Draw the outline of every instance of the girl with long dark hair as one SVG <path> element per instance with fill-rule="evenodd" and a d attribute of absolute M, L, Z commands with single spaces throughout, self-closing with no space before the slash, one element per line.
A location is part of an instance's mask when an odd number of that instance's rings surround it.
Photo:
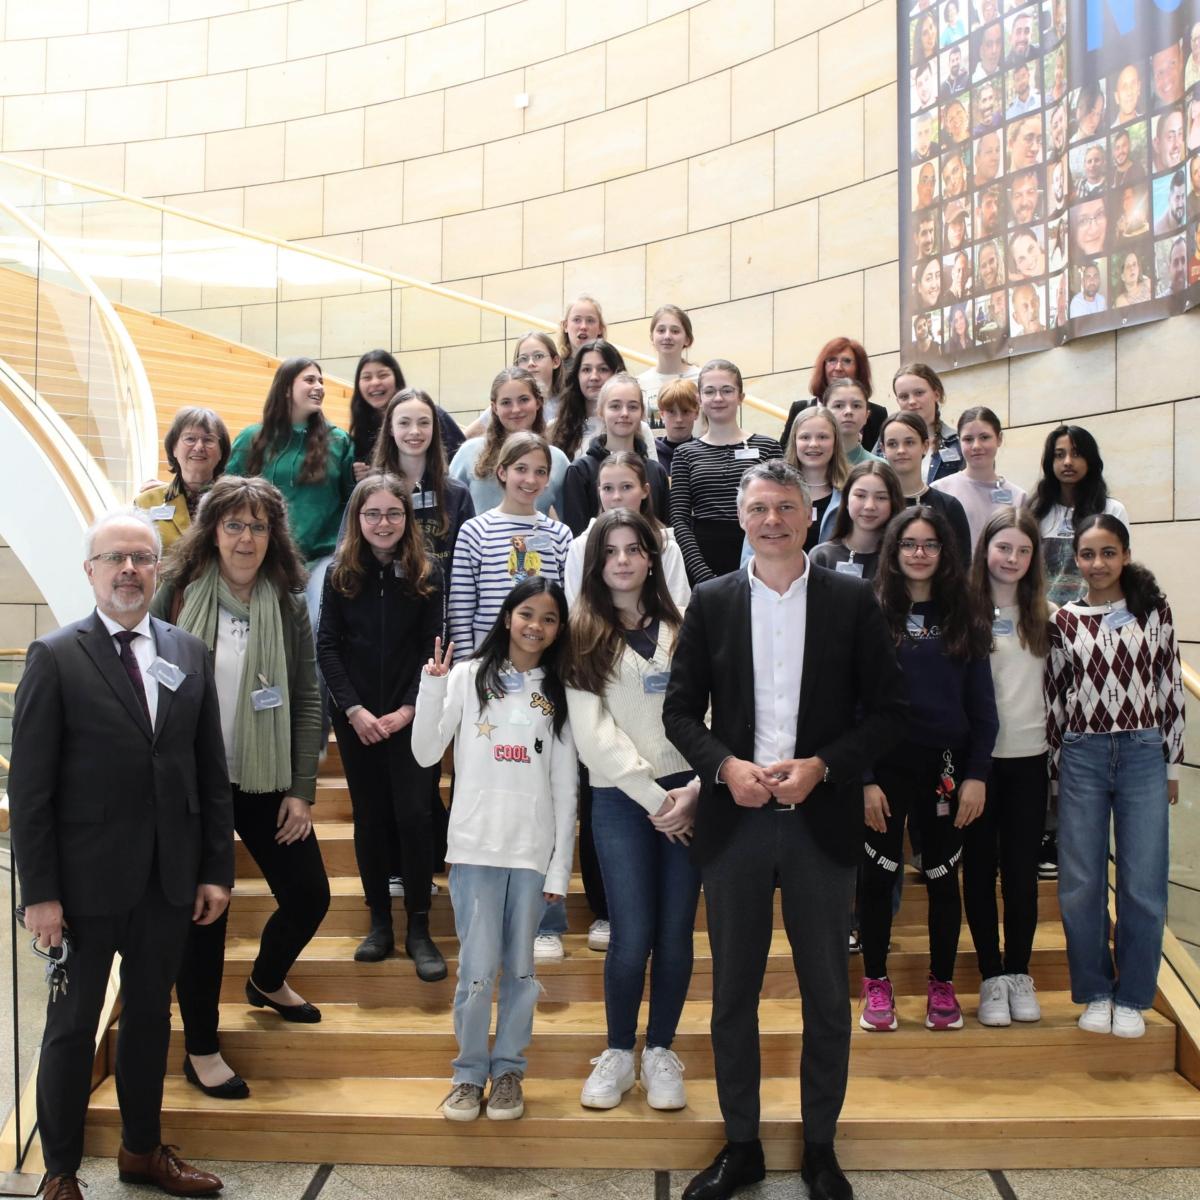
<path fill-rule="evenodd" d="M 809 557 L 817 565 L 870 580 L 874 579 L 878 565 L 880 544 L 889 521 L 906 507 L 897 476 L 887 463 L 872 459 L 857 466 L 850 471 L 843 493 L 845 500 L 836 512 L 829 540 L 816 546 Z"/>

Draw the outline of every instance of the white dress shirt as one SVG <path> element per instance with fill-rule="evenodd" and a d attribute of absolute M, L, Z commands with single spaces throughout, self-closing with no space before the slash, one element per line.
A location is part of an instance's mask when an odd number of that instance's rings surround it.
<path fill-rule="evenodd" d="M 147 672 L 157 656 L 156 645 L 148 613 L 131 631 L 137 635 L 130 644 L 141 673 L 152 729 L 156 721 L 159 683 Z M 97 609 L 97 614 L 112 638 L 111 644 L 119 659 L 122 649 L 115 635 L 124 631 L 124 627 Z"/>
<path fill-rule="evenodd" d="M 807 592 L 807 557 L 804 572 L 781 596 L 755 575 L 755 560 L 751 557 L 746 568 L 750 587 L 752 652 L 754 683 L 755 732 L 753 760 L 759 767 L 795 757 L 797 728 L 806 632 Z"/>

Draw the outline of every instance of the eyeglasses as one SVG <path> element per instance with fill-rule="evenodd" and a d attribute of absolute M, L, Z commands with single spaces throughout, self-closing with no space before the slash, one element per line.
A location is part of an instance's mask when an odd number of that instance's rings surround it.
<path fill-rule="evenodd" d="M 248 529 L 253 537 L 258 538 L 266 537 L 270 531 L 269 525 L 262 522 L 247 523 L 230 519 L 222 523 L 223 530 L 232 537 L 239 537 Z"/>
<path fill-rule="evenodd" d="M 901 539 L 898 544 L 901 553 L 907 555 L 915 555 L 919 550 L 929 557 L 936 557 L 941 554 L 942 544 L 939 540 L 931 539 L 920 541 L 913 539 Z"/>
<path fill-rule="evenodd" d="M 527 366 L 531 364 L 539 364 L 546 361 L 550 358 L 549 354 L 543 351 L 519 355 L 515 361 L 516 365 L 521 366 Z"/>
<path fill-rule="evenodd" d="M 738 389 L 730 385 L 726 385 L 719 388 L 710 386 L 701 389 L 699 394 L 703 399 L 711 400 L 719 396 L 723 399 L 730 399 L 738 396 Z"/>
<path fill-rule="evenodd" d="M 403 522 L 405 518 L 405 510 L 397 508 L 384 511 L 372 509 L 362 511 L 360 515 L 363 521 L 370 526 L 375 526 L 384 521 L 391 525 L 397 525 Z"/>
<path fill-rule="evenodd" d="M 122 567 L 127 560 L 131 560 L 135 568 L 142 569 L 155 565 L 159 557 L 154 553 L 142 551 L 134 552 L 109 551 L 99 553 L 90 557 L 89 562 L 100 562 L 113 567 Z"/>
<path fill-rule="evenodd" d="M 179 439 L 179 443 L 187 449 L 193 449 L 201 445 L 205 450 L 217 447 L 217 438 L 209 436 L 185 435 Z"/>

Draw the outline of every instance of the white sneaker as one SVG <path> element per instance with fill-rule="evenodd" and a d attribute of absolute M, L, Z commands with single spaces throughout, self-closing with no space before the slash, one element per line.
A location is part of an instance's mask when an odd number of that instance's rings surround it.
<path fill-rule="evenodd" d="M 683 1082 L 684 1066 L 672 1050 L 662 1047 L 647 1047 L 642 1054 L 640 1081 L 649 1106 L 657 1110 L 676 1110 L 686 1107 L 686 1095 Z"/>
<path fill-rule="evenodd" d="M 389 894 L 393 897 L 403 898 L 405 894 L 403 879 L 399 876 L 391 876 L 389 879 Z"/>
<path fill-rule="evenodd" d="M 635 1085 L 634 1052 L 625 1050 L 607 1049 L 600 1057 L 590 1060 L 594 1068 L 583 1086 L 581 1093 L 581 1104 L 585 1107 L 599 1109 L 610 1109 L 619 1105 L 624 1094 Z"/>
<path fill-rule="evenodd" d="M 557 934 L 540 934 L 535 937 L 533 951 L 534 963 L 542 963 L 561 962 L 564 958 L 564 951 L 561 936 Z"/>
<path fill-rule="evenodd" d="M 1012 1017 L 1010 1010 L 1009 991 L 1006 976 L 995 976 L 982 980 L 977 1018 L 982 1025 L 992 1027 L 1006 1027 L 1010 1025 Z"/>
<path fill-rule="evenodd" d="M 1041 1019 L 1041 1009 L 1035 994 L 1036 989 L 1032 978 L 1027 974 L 1009 974 L 1004 977 L 1008 987 L 1010 1012 L 1013 1019 L 1020 1022 L 1035 1022 Z"/>
<path fill-rule="evenodd" d="M 1078 1019 L 1078 1027 L 1086 1031 L 1096 1033 L 1110 1033 L 1112 1029 L 1112 1002 L 1108 999 L 1099 999 L 1090 1002 Z"/>
<path fill-rule="evenodd" d="M 1140 1010 L 1117 1004 L 1114 1009 L 1111 1026 L 1111 1031 L 1115 1036 L 1127 1038 L 1139 1038 L 1145 1034 L 1145 1023 Z"/>
<path fill-rule="evenodd" d="M 608 920 L 596 919 L 589 927 L 587 943 L 589 949 L 602 952 L 607 951 L 610 941 L 610 924 Z"/>

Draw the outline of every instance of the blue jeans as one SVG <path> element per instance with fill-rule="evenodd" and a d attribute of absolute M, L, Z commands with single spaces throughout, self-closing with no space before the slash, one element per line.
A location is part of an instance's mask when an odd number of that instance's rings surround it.
<path fill-rule="evenodd" d="M 490 1075 L 494 1079 L 508 1072 L 523 1074 L 527 1063 L 524 1053 L 531 1039 L 534 1013 L 541 985 L 534 976 L 533 941 L 543 906 L 544 875 L 533 870 L 454 863 L 449 870 L 449 885 L 460 949 L 453 1014 L 459 1053 L 453 1063 L 455 1084 L 466 1082 L 483 1086 Z M 488 1048 L 493 992 L 501 969 L 496 1035 L 491 1054 Z"/>
<path fill-rule="evenodd" d="M 1066 938 L 1073 1001 L 1082 1003 L 1111 998 L 1124 1007 L 1147 1010 L 1153 1003 L 1160 963 L 1167 902 L 1169 830 L 1166 769 L 1162 738 L 1158 729 L 1110 734 L 1065 734 L 1061 751 L 1059 791 L 1059 898 Z M 1115 830 L 1117 893 L 1116 962 L 1110 950 L 1107 886 L 1110 816 Z"/>
<path fill-rule="evenodd" d="M 604 974 L 608 1045 L 612 1049 L 631 1050 L 635 1047 L 638 1015 L 643 995 L 647 960 L 651 960 L 651 987 L 646 1046 L 671 1047 L 690 982 L 693 964 L 693 937 L 700 882 L 685 845 L 670 841 L 651 824 L 645 809 L 617 788 L 593 788 L 592 831 L 608 900 L 611 933 Z M 691 772 L 664 778 L 658 782 L 667 790 L 685 785 Z"/>
<path fill-rule="evenodd" d="M 536 932 L 538 936 L 552 934 L 561 936 L 567 932 L 568 922 L 564 898 L 556 901 L 550 902 L 543 901 L 543 909 L 540 917 L 540 921 Z"/>

